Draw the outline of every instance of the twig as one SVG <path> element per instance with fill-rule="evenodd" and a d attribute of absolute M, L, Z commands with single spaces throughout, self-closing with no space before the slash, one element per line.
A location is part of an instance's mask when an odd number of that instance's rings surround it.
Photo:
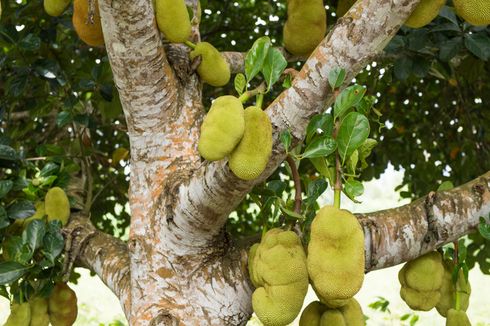
<path fill-rule="evenodd" d="M 294 212 L 300 214 L 301 214 L 302 197 L 301 193 L 302 193 L 300 177 L 295 163 L 293 158 L 289 155 L 286 158 L 286 160 L 289 165 L 291 170 L 295 188 L 295 203 Z"/>

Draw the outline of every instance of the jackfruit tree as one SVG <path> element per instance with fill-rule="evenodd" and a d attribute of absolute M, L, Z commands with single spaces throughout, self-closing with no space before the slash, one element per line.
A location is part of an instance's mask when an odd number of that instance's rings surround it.
<path fill-rule="evenodd" d="M 11 313 L 6 325 L 71 325 L 77 317 L 78 300 L 68 284 L 77 280 L 73 267 L 89 268 L 118 296 L 129 325 L 245 325 L 254 312 L 263 325 L 285 325 L 295 319 L 302 325 L 362 325 L 371 312 L 355 299 L 366 273 L 404 263 L 399 275 L 401 297 L 412 310 L 435 310 L 451 325 L 477 324 L 468 310 L 474 303 L 467 272 L 476 269 L 490 275 L 490 33 L 487 1 L 431 0 L 386 1 L 246 0 L 227 1 L 105 0 L 1 0 L 0 10 L 0 295 L 10 300 Z M 389 165 L 405 170 L 403 181 L 395 191 L 412 202 L 404 206 L 367 213 L 353 213 L 345 209 L 342 193 L 362 207 L 363 182 L 379 177 Z M 318 296 L 312 304 L 304 300 L 308 287 Z"/>

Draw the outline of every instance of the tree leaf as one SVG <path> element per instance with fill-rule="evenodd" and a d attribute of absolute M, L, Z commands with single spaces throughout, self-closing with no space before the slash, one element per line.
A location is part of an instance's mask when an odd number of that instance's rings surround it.
<path fill-rule="evenodd" d="M 3 248 L 5 255 L 4 257 L 8 257 L 8 261 L 14 261 L 23 264 L 27 264 L 32 257 L 33 256 L 33 252 L 27 243 L 25 243 L 21 236 L 9 236 L 3 244 Z"/>
<path fill-rule="evenodd" d="M 9 284 L 15 281 L 24 275 L 30 268 L 15 262 L 9 261 L 5 262 L 0 263 L 0 285 Z"/>
<path fill-rule="evenodd" d="M 43 239 L 43 247 L 41 251 L 46 259 L 52 264 L 54 264 L 56 258 L 60 255 L 64 248 L 64 241 L 63 237 L 59 231 L 58 232 L 46 233 Z"/>
<path fill-rule="evenodd" d="M 281 132 L 280 137 L 281 143 L 282 143 L 284 147 L 286 152 L 288 152 L 291 144 L 292 138 L 292 136 L 289 130 L 290 129 L 286 129 Z"/>
<path fill-rule="evenodd" d="M 344 189 L 343 189 L 345 193 L 350 199 L 354 201 L 356 196 L 357 197 L 363 194 L 364 190 L 363 184 L 359 181 L 350 178 L 345 182 L 344 187 Z"/>
<path fill-rule="evenodd" d="M 2 198 L 6 196 L 9 193 L 13 186 L 13 181 L 9 180 L 1 180 L 0 183 L 0 198 Z"/>
<path fill-rule="evenodd" d="M 37 219 L 30 221 L 30 222 L 25 230 L 23 231 L 22 236 L 23 242 L 28 244 L 33 251 L 40 247 L 43 241 L 43 238 L 46 232 L 46 227 L 44 221 Z"/>
<path fill-rule="evenodd" d="M 280 77 L 287 65 L 287 62 L 282 53 L 278 49 L 272 48 L 268 52 L 268 53 L 264 61 L 263 66 L 261 70 L 262 74 L 264 77 L 268 87 L 267 90 L 268 92 L 274 84 L 278 81 Z"/>
<path fill-rule="evenodd" d="M 327 156 L 331 154 L 336 150 L 337 146 L 337 142 L 332 137 L 328 136 L 323 136 L 312 141 L 306 148 L 304 152 L 301 156 L 303 158 L 310 158 L 323 157 Z"/>
<path fill-rule="evenodd" d="M 453 189 L 454 187 L 453 183 L 450 181 L 445 181 L 438 187 L 437 191 L 445 191 Z"/>
<path fill-rule="evenodd" d="M 336 99 L 334 106 L 334 121 L 338 118 L 342 118 L 342 117 L 347 110 L 355 106 L 360 102 L 366 91 L 365 87 L 358 85 L 352 85 L 342 91 Z"/>
<path fill-rule="evenodd" d="M 2 229 L 7 227 L 10 225 L 10 221 L 9 221 L 7 213 L 4 207 L 2 206 L 0 206 L 0 229 Z M 1 236 L 0 238 L 0 243 L 1 241 Z"/>
<path fill-rule="evenodd" d="M 7 211 L 9 218 L 14 219 L 24 219 L 31 216 L 35 213 L 35 208 L 34 204 L 30 201 L 26 200 L 20 200 L 9 207 L 8 207 Z"/>
<path fill-rule="evenodd" d="M 348 160 L 347 169 L 348 167 L 348 172 L 352 174 L 355 174 L 358 161 L 359 161 L 359 151 L 356 149 L 351 155 Z"/>
<path fill-rule="evenodd" d="M 326 190 L 328 185 L 327 181 L 323 178 L 319 178 L 309 183 L 307 189 L 307 196 L 306 203 L 307 201 L 307 206 L 310 206 L 314 204 L 320 195 L 321 196 Z"/>
<path fill-rule="evenodd" d="M 363 115 L 357 112 L 351 112 L 345 117 L 340 126 L 339 131 L 337 137 L 337 142 L 340 156 L 343 164 L 344 164 L 346 159 L 366 140 L 369 134 L 370 130 L 369 122 L 367 118 Z"/>
<path fill-rule="evenodd" d="M 16 151 L 11 147 L 6 145 L 0 144 L 0 159 L 3 160 L 13 161 L 18 160 L 18 157 Z"/>
<path fill-rule="evenodd" d="M 252 80 L 261 70 L 264 63 L 264 61 L 267 56 L 271 44 L 270 37 L 265 36 L 256 40 L 247 54 L 245 60 L 245 74 L 248 81 Z"/>
<path fill-rule="evenodd" d="M 333 184 L 334 180 L 335 170 L 333 167 L 328 167 L 326 160 L 324 157 L 320 157 L 316 158 L 311 158 L 309 159 L 310 161 L 318 172 L 329 180 L 330 184 Z"/>
<path fill-rule="evenodd" d="M 67 111 L 60 111 L 56 117 L 56 123 L 58 127 L 62 127 L 67 124 L 73 121 L 73 117 L 71 113 Z"/>
<path fill-rule="evenodd" d="M 246 87 L 247 83 L 246 78 L 242 73 L 238 73 L 235 77 L 234 81 L 234 85 L 235 89 L 239 95 L 242 95 Z"/>
<path fill-rule="evenodd" d="M 472 53 L 477 57 L 485 61 L 490 58 L 490 38 L 484 33 L 477 33 L 473 34 L 465 34 L 464 41 L 465 47 Z"/>
<path fill-rule="evenodd" d="M 328 136 L 332 136 L 333 128 L 333 116 L 330 114 L 325 113 L 319 114 L 313 116 L 310 121 L 307 127 L 306 134 L 306 143 L 309 143 L 313 136 L 318 133 L 318 129 L 322 131 L 322 135 Z"/>
<path fill-rule="evenodd" d="M 280 207 L 281 211 L 285 214 L 286 217 L 289 217 L 293 219 L 294 220 L 303 220 L 304 218 L 303 216 L 289 209 L 288 209 L 282 205 Z"/>
<path fill-rule="evenodd" d="M 483 217 L 480 218 L 480 223 L 478 226 L 479 233 L 480 233 L 482 237 L 488 240 L 490 240 L 490 224 L 487 223 Z"/>
<path fill-rule="evenodd" d="M 41 40 L 38 36 L 31 33 L 32 34 L 29 34 L 25 37 L 19 42 L 19 47 L 27 51 L 34 51 L 38 50 L 41 44 Z"/>
<path fill-rule="evenodd" d="M 363 169 L 367 168 L 368 165 L 366 161 L 367 157 L 371 154 L 372 150 L 377 144 L 378 143 L 375 139 L 369 138 L 368 137 L 358 149 L 359 153 L 359 158 L 361 162 L 361 168 Z"/>
<path fill-rule="evenodd" d="M 346 74 L 346 73 L 345 69 L 337 67 L 329 71 L 328 77 L 328 81 L 332 89 L 333 90 L 341 86 L 345 80 Z"/>
<path fill-rule="evenodd" d="M 463 39 L 460 35 L 446 41 L 440 45 L 439 57 L 441 60 L 446 62 L 453 58 L 461 49 L 463 45 Z"/>

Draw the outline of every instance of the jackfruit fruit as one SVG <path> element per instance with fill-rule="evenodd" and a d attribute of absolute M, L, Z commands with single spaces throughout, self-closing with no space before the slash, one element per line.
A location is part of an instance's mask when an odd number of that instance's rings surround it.
<path fill-rule="evenodd" d="M 288 17 L 283 29 L 283 35 L 284 45 L 287 50 L 294 55 L 303 56 L 309 55 L 323 39 L 326 33 L 326 13 L 322 0 L 287 0 L 287 9 Z"/>
<path fill-rule="evenodd" d="M 486 0 L 452 0 L 455 8 L 456 14 L 462 18 L 467 22 L 473 25 L 478 26 L 482 26 L 490 24 L 490 1 Z"/>
<path fill-rule="evenodd" d="M 254 292 L 252 296 L 252 304 L 254 311 L 262 323 L 267 326 L 278 326 L 290 324 L 300 312 L 308 287 L 308 275 L 306 265 L 306 256 L 299 238 L 293 231 L 283 231 L 279 229 L 270 229 L 263 237 L 260 243 L 256 248 L 252 263 L 252 270 L 258 287 Z"/>
<path fill-rule="evenodd" d="M 167 40 L 173 43 L 183 43 L 191 36 L 191 25 L 188 11 L 184 0 L 156 0 L 155 7 L 156 18 L 159 29 L 165 36 Z"/>
<path fill-rule="evenodd" d="M 303 311 L 299 322 L 299 326 L 320 326 L 320 322 L 322 315 L 327 309 L 328 308 L 319 301 L 314 301 L 309 304 Z"/>
<path fill-rule="evenodd" d="M 29 305 L 30 304 L 26 302 L 21 304 L 14 303 L 11 307 L 11 312 L 4 326 L 29 326 L 31 318 L 31 310 Z"/>
<path fill-rule="evenodd" d="M 358 0 L 339 0 L 336 10 L 336 13 L 337 17 L 341 17 L 345 15 L 345 14 L 353 5 Z"/>
<path fill-rule="evenodd" d="M 201 56 L 201 62 L 198 67 L 197 71 L 202 81 L 212 86 L 217 87 L 226 85 L 229 82 L 231 74 L 229 65 L 219 51 L 211 44 L 207 42 L 201 42 L 196 44 L 195 48 L 190 53 L 190 59 L 192 60 L 198 56 Z"/>
<path fill-rule="evenodd" d="M 255 244 L 250 248 L 248 258 L 248 269 L 250 278 L 255 288 L 259 287 L 259 282 L 256 275 L 254 274 L 253 265 L 254 258 L 259 244 Z"/>
<path fill-rule="evenodd" d="M 440 291 L 441 295 L 440 299 L 436 306 L 437 310 L 441 316 L 446 317 L 449 309 L 455 308 L 456 295 L 456 291 L 460 292 L 459 293 L 460 301 L 460 310 L 466 311 L 469 305 L 469 299 L 471 292 L 471 287 L 469 283 L 465 280 L 464 274 L 462 270 L 459 271 L 458 278 L 456 286 L 452 283 L 452 273 L 454 265 L 449 261 L 444 261 L 444 271 L 443 280 Z"/>
<path fill-rule="evenodd" d="M 421 0 L 415 9 L 405 23 L 405 25 L 411 28 L 419 28 L 424 26 L 428 24 L 437 17 L 440 11 L 445 4 L 447 0 Z"/>
<path fill-rule="evenodd" d="M 350 298 L 344 306 L 334 309 L 327 309 L 323 314 L 321 318 L 320 325 L 321 326 L 346 325 L 344 326 L 360 326 L 365 325 L 364 316 L 361 308 L 358 302 L 354 298 Z"/>
<path fill-rule="evenodd" d="M 332 206 L 325 206 L 319 210 L 311 225 L 311 233 L 308 248 L 307 266 L 312 286 L 322 302 L 328 306 L 334 308 L 344 305 L 358 292 L 362 285 L 364 278 L 365 257 L 364 252 L 364 234 L 360 225 L 355 216 L 348 211 L 339 209 Z"/>
<path fill-rule="evenodd" d="M 50 323 L 54 326 L 72 326 L 76 319 L 78 311 L 77 306 L 77 298 L 75 292 L 65 283 L 57 283 L 54 288 L 48 300 L 48 307 Z"/>
<path fill-rule="evenodd" d="M 99 10 L 98 1 L 96 0 L 94 4 L 95 9 L 93 17 L 93 21 L 89 21 L 88 12 L 89 14 L 89 5 L 88 0 L 74 0 L 73 13 L 72 21 L 74 28 L 80 39 L 90 46 L 100 46 L 104 45 L 104 41 Z"/>
<path fill-rule="evenodd" d="M 231 153 L 243 137 L 245 127 L 244 112 L 242 104 L 240 100 L 233 96 L 221 96 L 212 103 L 211 108 L 204 120 L 201 126 L 201 133 L 198 146 L 199 153 L 207 160 L 211 161 L 220 160 Z"/>
<path fill-rule="evenodd" d="M 446 326 L 471 326 L 471 323 L 465 311 L 457 310 L 453 309 L 449 309 L 447 313 Z"/>
<path fill-rule="evenodd" d="M 29 301 L 31 312 L 31 317 L 30 326 L 48 326 L 49 324 L 48 304 L 48 300 L 44 298 L 40 297 L 35 297 Z"/>
<path fill-rule="evenodd" d="M 32 216 L 23 220 L 23 226 L 24 228 L 32 221 L 36 219 L 41 219 L 44 217 L 45 213 L 45 206 L 43 201 L 39 201 L 35 203 L 35 207 L 36 211 Z"/>
<path fill-rule="evenodd" d="M 44 0 L 43 4 L 45 10 L 48 15 L 56 17 L 61 15 L 66 9 L 70 3 L 71 0 Z"/>
<path fill-rule="evenodd" d="M 435 307 L 439 301 L 441 296 L 440 291 L 443 282 L 444 268 L 441 256 L 438 252 L 434 251 L 426 254 L 411 261 L 407 262 L 399 272 L 398 277 L 401 284 L 401 288 L 400 293 L 401 297 L 411 309 L 418 310 L 427 311 Z"/>
<path fill-rule="evenodd" d="M 62 188 L 54 187 L 49 189 L 45 197 L 45 213 L 47 216 L 48 221 L 56 220 L 60 220 L 63 226 L 67 224 L 70 216 L 70 206 L 68 198 Z"/>
<path fill-rule="evenodd" d="M 272 126 L 269 118 L 266 113 L 259 108 L 251 106 L 247 108 L 244 112 L 245 128 L 243 137 L 238 145 L 231 154 L 229 161 L 229 166 L 232 172 L 239 178 L 245 180 L 252 180 L 257 178 L 264 170 L 269 160 L 272 150 Z"/>

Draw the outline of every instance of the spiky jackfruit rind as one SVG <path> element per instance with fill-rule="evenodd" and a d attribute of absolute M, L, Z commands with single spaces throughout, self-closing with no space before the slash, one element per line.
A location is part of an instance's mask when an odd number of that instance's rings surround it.
<path fill-rule="evenodd" d="M 293 231 L 283 231 L 279 229 L 271 229 L 265 234 L 256 250 L 252 264 L 253 273 L 256 275 L 256 280 L 258 287 L 254 292 L 252 296 L 252 305 L 256 314 L 263 324 L 267 326 L 275 326 L 286 325 L 292 322 L 300 312 L 308 287 L 308 275 L 306 265 L 306 256 L 299 238 Z"/>
<path fill-rule="evenodd" d="M 302 56 L 309 55 L 315 49 L 325 36 L 326 32 L 326 12 L 322 0 L 288 0 L 287 5 L 287 9 L 288 17 L 283 29 L 283 35 L 284 45 L 287 51 L 295 55 Z"/>
<path fill-rule="evenodd" d="M 256 276 L 253 269 L 253 263 L 257 249 L 259 245 L 260 244 L 255 244 L 250 248 L 248 258 L 248 269 L 250 278 L 252 283 L 255 287 L 259 287 L 260 286 Z"/>
<path fill-rule="evenodd" d="M 320 326 L 345 325 L 348 326 L 360 326 L 365 325 L 364 316 L 361 308 L 358 302 L 354 298 L 350 298 L 344 306 L 338 308 L 332 309 L 327 309 L 322 315 L 320 323 Z"/>
<path fill-rule="evenodd" d="M 453 4 L 455 8 L 456 14 L 462 18 L 467 22 L 475 26 L 484 26 L 490 24 L 490 1 L 486 0 L 453 0 Z"/>
<path fill-rule="evenodd" d="M 64 190 L 58 187 L 54 187 L 49 189 L 45 197 L 44 208 L 45 206 L 45 213 L 47 216 L 48 221 L 56 220 L 60 220 L 63 226 L 67 224 L 70 216 L 70 206 L 68 198 Z"/>
<path fill-rule="evenodd" d="M 198 56 L 201 56 L 201 62 L 198 67 L 197 71 L 202 81 L 212 86 L 217 87 L 226 85 L 229 81 L 231 76 L 230 68 L 228 63 L 218 50 L 211 44 L 207 42 L 199 42 L 190 53 L 190 59 L 192 60 Z"/>
<path fill-rule="evenodd" d="M 191 32 L 191 24 L 189 14 L 184 0 L 156 0 L 155 5 L 155 9 L 157 24 L 160 31 L 164 34 L 166 39 L 173 43 L 182 43 L 189 39 Z"/>
<path fill-rule="evenodd" d="M 44 0 L 43 3 L 44 9 L 48 15 L 55 17 L 60 16 L 65 11 L 69 4 L 70 4 L 71 0 Z"/>
<path fill-rule="evenodd" d="M 44 298 L 40 297 L 36 297 L 29 300 L 29 304 L 31 309 L 31 319 L 30 326 L 48 326 L 49 324 L 48 304 L 48 300 Z"/>
<path fill-rule="evenodd" d="M 405 25 L 411 28 L 420 28 L 428 24 L 437 17 L 440 11 L 445 4 L 447 0 L 422 0 L 417 6 L 408 19 L 406 20 Z"/>
<path fill-rule="evenodd" d="M 428 311 L 436 306 L 440 299 L 440 291 L 442 284 L 444 272 L 444 268 L 440 253 L 434 251 L 426 254 L 406 263 L 399 272 L 398 276 L 401 286 L 400 295 L 410 308 L 414 310 Z"/>
<path fill-rule="evenodd" d="M 82 41 L 91 46 L 100 46 L 104 45 L 104 41 L 99 10 L 98 1 L 96 0 L 94 4 L 95 10 L 93 17 L 93 21 L 89 21 L 88 17 L 89 9 L 89 5 L 88 0 L 74 0 L 72 23 L 77 34 Z"/>
<path fill-rule="evenodd" d="M 4 326 L 28 326 L 30 325 L 31 315 L 31 311 L 29 303 L 25 302 L 21 304 L 15 303 L 11 306 L 11 311 L 9 316 Z"/>
<path fill-rule="evenodd" d="M 346 300 L 354 296 L 361 288 L 364 278 L 365 257 L 364 252 L 364 234 L 358 221 L 349 211 L 336 208 L 332 206 L 324 206 L 316 215 L 311 225 L 311 233 L 308 248 L 307 266 L 312 286 L 322 302 L 333 307 L 344 304 Z"/>
<path fill-rule="evenodd" d="M 221 160 L 230 154 L 235 148 L 243 137 L 245 127 L 244 110 L 241 102 L 237 97 L 227 95 L 217 98 L 212 104 L 210 110 L 206 116 L 201 126 L 201 133 L 199 141 L 198 148 L 200 155 L 209 161 Z"/>
<path fill-rule="evenodd" d="M 229 162 L 229 166 L 232 172 L 239 178 L 245 180 L 252 180 L 258 178 L 265 169 L 272 152 L 272 126 L 268 115 L 258 107 L 248 107 L 244 112 L 245 129 L 243 137 L 238 145 L 233 151 L 230 156 Z"/>
<path fill-rule="evenodd" d="M 309 304 L 303 311 L 300 318 L 299 325 L 300 326 L 320 326 L 320 323 L 322 315 L 327 309 L 328 308 L 319 301 L 314 301 Z"/>
<path fill-rule="evenodd" d="M 455 308 L 456 295 L 456 291 L 460 292 L 459 293 L 460 299 L 460 310 L 466 311 L 469 305 L 469 300 L 471 292 L 471 287 L 469 283 L 465 279 L 463 271 L 460 269 L 459 273 L 456 287 L 452 281 L 452 273 L 454 265 L 449 261 L 444 261 L 444 267 L 445 267 L 442 284 L 440 290 L 441 295 L 439 301 L 436 306 L 437 310 L 441 316 L 446 317 L 449 309 Z"/>
<path fill-rule="evenodd" d="M 447 313 L 446 324 L 446 326 L 471 326 L 471 323 L 465 311 L 452 309 L 449 309 Z"/>
<path fill-rule="evenodd" d="M 336 13 L 337 17 L 341 17 L 345 15 L 345 14 L 353 5 L 358 0 L 339 0 L 338 5 L 337 3 Z"/>
<path fill-rule="evenodd" d="M 78 311 L 77 302 L 77 298 L 75 292 L 65 283 L 57 283 L 54 288 L 48 300 L 48 307 L 50 322 L 53 326 L 71 326 L 75 321 L 77 317 Z"/>

